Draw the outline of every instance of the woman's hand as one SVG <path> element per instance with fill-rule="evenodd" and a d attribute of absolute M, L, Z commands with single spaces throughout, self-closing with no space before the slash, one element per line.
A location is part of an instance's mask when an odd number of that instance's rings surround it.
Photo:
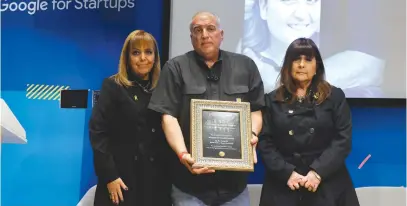
<path fill-rule="evenodd" d="M 107 186 L 109 193 L 110 198 L 114 204 L 119 204 L 119 200 L 122 201 L 124 201 L 123 195 L 121 189 L 128 190 L 127 186 L 124 183 L 121 178 L 119 178 L 107 184 Z"/>
<path fill-rule="evenodd" d="M 305 177 L 301 175 L 294 171 L 293 171 L 287 183 L 288 187 L 292 188 L 291 189 L 291 190 L 295 190 L 300 188 L 300 184 L 303 179 L 305 179 Z"/>
<path fill-rule="evenodd" d="M 210 173 L 214 173 L 215 171 L 215 170 L 207 168 L 208 167 L 198 168 L 193 168 L 192 166 L 195 162 L 194 160 L 189 153 L 184 153 L 180 158 L 181 163 L 183 163 L 192 174 L 199 174 Z"/>
<path fill-rule="evenodd" d="M 303 186 L 309 190 L 307 191 L 310 191 L 315 192 L 317 189 L 321 181 L 321 179 L 319 175 L 314 171 L 310 170 L 308 173 L 302 181 L 300 182 L 301 186 Z"/>

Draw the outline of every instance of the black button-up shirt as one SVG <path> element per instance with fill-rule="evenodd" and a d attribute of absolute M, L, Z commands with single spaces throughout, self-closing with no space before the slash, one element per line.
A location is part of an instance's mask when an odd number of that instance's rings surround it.
<path fill-rule="evenodd" d="M 205 99 L 214 100 L 235 101 L 239 98 L 244 102 L 251 102 L 251 111 L 259 111 L 264 105 L 264 92 L 263 83 L 259 73 L 258 69 L 253 60 L 246 56 L 221 50 L 219 59 L 210 70 L 202 58 L 194 51 L 192 51 L 168 61 L 163 67 L 160 79 L 150 101 L 149 108 L 158 112 L 176 117 L 178 119 L 182 132 L 186 146 L 190 151 L 190 103 L 191 99 Z M 215 202 L 225 202 L 239 195 L 246 187 L 248 173 L 244 172 L 217 171 L 213 174 L 192 175 L 177 159 L 174 163 L 172 169 L 175 181 L 174 185 L 181 190 L 197 197 L 209 205 Z"/>

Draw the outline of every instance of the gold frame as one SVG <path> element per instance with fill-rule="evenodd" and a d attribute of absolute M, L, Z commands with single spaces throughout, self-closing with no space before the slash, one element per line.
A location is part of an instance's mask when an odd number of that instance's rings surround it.
<path fill-rule="evenodd" d="M 217 170 L 240 171 L 253 172 L 254 170 L 253 148 L 250 142 L 252 137 L 252 127 L 251 116 L 250 103 L 246 102 L 242 102 L 238 98 L 236 102 L 232 101 L 204 100 L 202 99 L 192 99 L 190 104 L 191 110 L 190 126 L 191 126 L 190 142 L 191 154 L 195 161 L 193 167 L 206 167 Z M 229 112 L 239 112 L 240 118 L 240 125 L 241 145 L 242 159 L 218 158 L 203 157 L 202 122 L 202 111 L 205 110 Z"/>

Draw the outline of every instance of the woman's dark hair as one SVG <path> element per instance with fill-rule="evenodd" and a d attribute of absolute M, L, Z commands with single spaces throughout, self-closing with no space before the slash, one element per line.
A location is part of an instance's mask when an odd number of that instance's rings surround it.
<path fill-rule="evenodd" d="M 331 86 L 325 79 L 325 70 L 321 55 L 316 45 L 312 39 L 306 38 L 298 38 L 291 43 L 287 49 L 283 63 L 280 73 L 278 82 L 279 86 L 276 92 L 276 99 L 279 101 L 285 101 L 294 102 L 297 98 L 296 92 L 297 86 L 291 74 L 292 67 L 293 61 L 299 59 L 301 55 L 303 55 L 310 59 L 315 58 L 316 62 L 316 73 L 312 80 L 311 84 L 307 91 L 307 101 L 314 101 L 318 104 L 322 103 L 331 93 Z"/>

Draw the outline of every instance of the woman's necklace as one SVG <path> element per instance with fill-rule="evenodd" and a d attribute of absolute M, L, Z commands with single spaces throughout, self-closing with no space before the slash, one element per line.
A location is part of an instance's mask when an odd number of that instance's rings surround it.
<path fill-rule="evenodd" d="M 305 100 L 306 94 L 306 92 L 297 92 L 297 100 L 300 104 L 301 103 Z"/>
<path fill-rule="evenodd" d="M 145 85 L 147 86 L 142 86 L 139 82 L 135 81 L 134 81 L 144 92 L 149 93 L 150 91 L 149 92 L 150 81 L 147 81 L 149 82 Z"/>

